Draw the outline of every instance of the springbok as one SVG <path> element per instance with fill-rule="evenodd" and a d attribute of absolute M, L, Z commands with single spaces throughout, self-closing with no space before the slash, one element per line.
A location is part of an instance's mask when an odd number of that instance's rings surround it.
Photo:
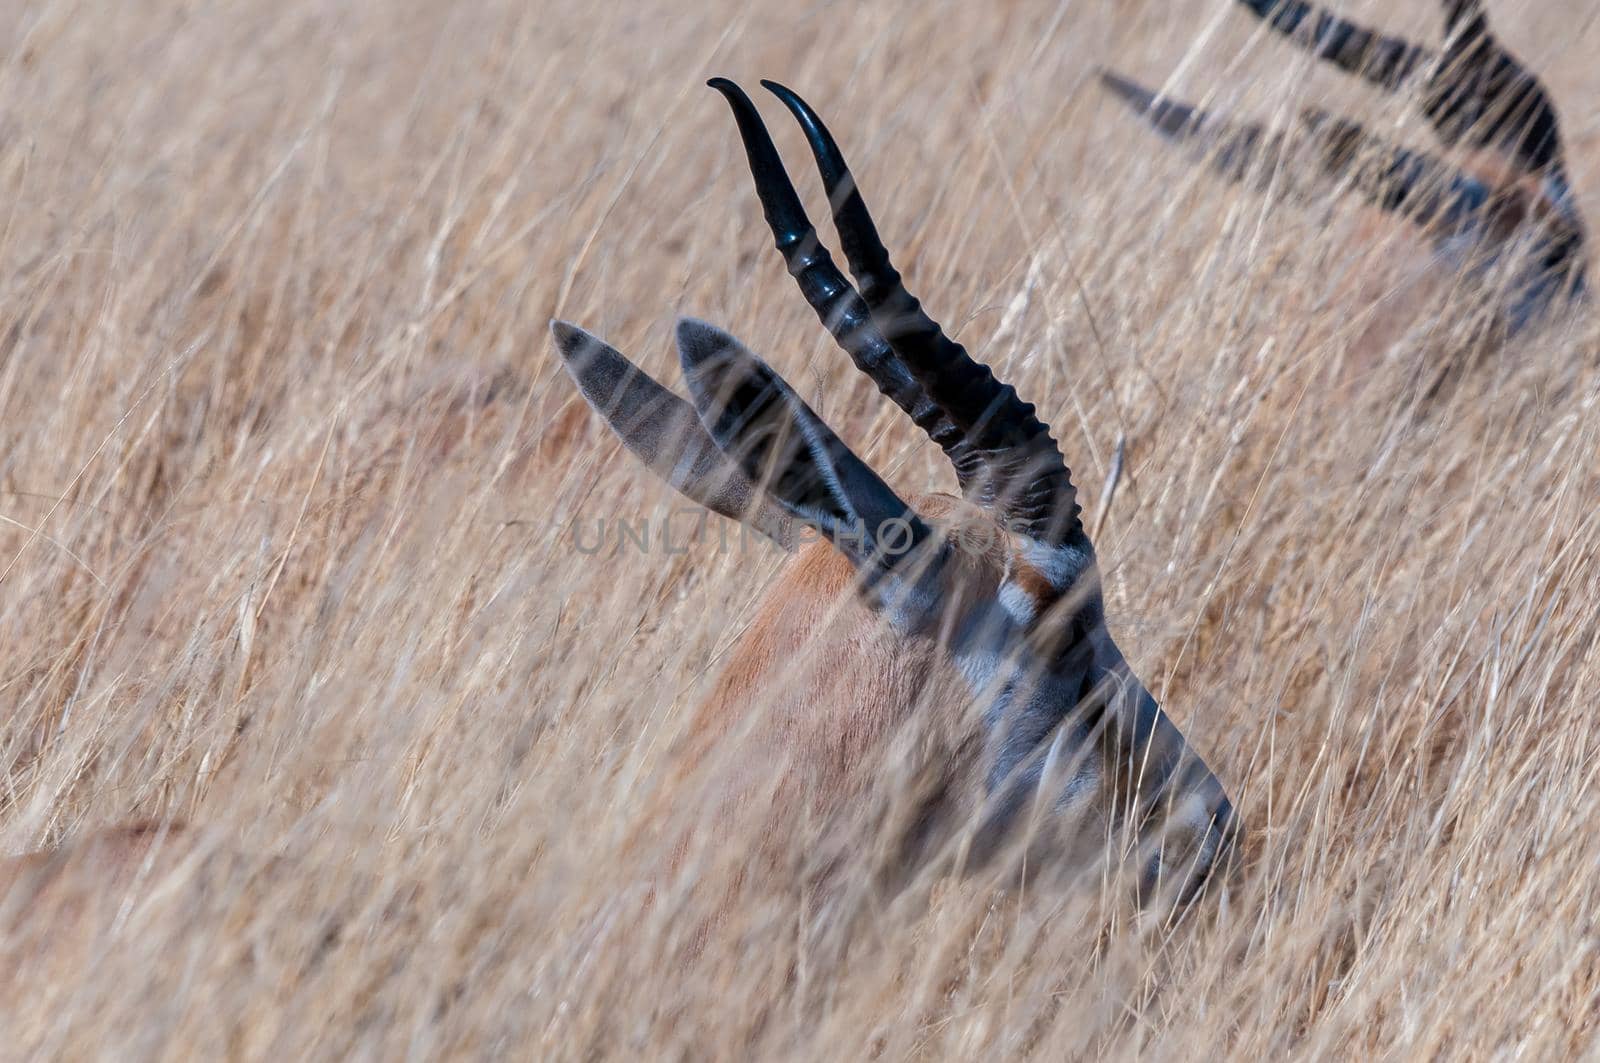
<path fill-rule="evenodd" d="M 779 374 L 723 330 L 689 318 L 677 324 L 676 343 L 692 406 L 605 343 L 570 323 L 551 322 L 564 365 L 590 405 L 645 464 L 690 499 L 758 530 L 793 553 L 691 725 L 696 737 L 742 736 L 733 777 L 715 782 L 728 804 L 746 810 L 757 787 L 785 772 L 769 810 L 774 826 L 841 810 L 875 767 L 874 754 L 920 713 L 947 713 L 957 731 L 947 759 L 932 766 L 939 796 L 918 825 L 969 823 L 967 867 L 1026 832 L 1030 855 L 1041 845 L 1061 864 L 1092 834 L 1103 847 L 1111 824 L 1132 825 L 1139 897 L 1192 898 L 1237 833 L 1234 813 L 1222 787 L 1134 674 L 1108 631 L 1095 557 L 1065 461 L 1035 409 L 944 333 L 902 284 L 839 148 L 817 114 L 791 89 L 763 81 L 798 121 L 810 143 L 855 287 L 845 279 L 818 238 L 755 105 L 733 81 L 710 80 L 732 107 L 764 214 L 789 271 L 828 331 L 861 371 L 945 452 L 962 495 L 928 494 L 905 501 L 842 441 Z M 816 664 L 798 676 L 785 669 L 801 652 Z M 821 534 L 815 542 L 800 543 L 801 525 Z"/>
<path fill-rule="evenodd" d="M 1428 235 L 1442 266 L 1481 278 L 1493 274 L 1500 296 L 1494 307 L 1495 322 L 1505 339 L 1557 316 L 1564 307 L 1587 298 L 1587 230 L 1570 182 L 1556 110 L 1548 91 L 1492 34 L 1481 0 L 1444 0 L 1446 43 L 1441 51 L 1366 28 L 1297 0 L 1239 0 L 1270 27 L 1313 55 L 1390 93 L 1418 87 L 1422 111 L 1444 146 L 1469 152 L 1459 167 L 1429 153 L 1387 143 L 1354 121 L 1313 108 L 1302 110 L 1298 127 L 1274 132 L 1259 124 L 1230 121 L 1163 96 L 1113 71 L 1101 71 L 1102 83 L 1168 139 L 1207 150 L 1217 170 L 1231 180 L 1242 181 L 1286 153 L 1309 164 L 1325 178 L 1346 183 L 1373 205 L 1408 219 Z"/>
<path fill-rule="evenodd" d="M 786 262 L 812 306 L 853 361 L 944 450 L 965 497 L 935 494 L 905 502 L 845 445 L 777 373 L 724 332 L 697 321 L 681 321 L 676 336 L 693 406 L 666 389 L 612 348 L 572 325 L 551 323 L 565 366 L 590 404 L 649 467 L 691 499 L 750 526 L 793 554 L 696 720 L 705 741 L 744 732 L 752 743 L 727 798 L 750 793 L 762 771 L 789 770 L 772 815 L 833 809 L 859 791 L 874 755 L 913 712 L 946 712 L 967 735 L 947 744 L 957 754 L 932 768 L 943 780 L 918 826 L 980 815 L 968 858 L 978 862 L 1034 819 L 1033 842 L 1052 844 L 1049 823 L 1126 822 L 1139 828 L 1139 894 L 1188 903 L 1238 832 L 1224 789 L 1131 671 L 1107 629 L 1093 548 L 1082 524 L 1068 468 L 1036 411 L 939 329 L 902 285 L 834 140 L 809 106 L 787 88 L 764 82 L 802 122 L 822 173 L 857 293 L 822 248 L 754 105 L 733 82 L 714 79 L 737 118 L 762 205 Z M 127 887 L 187 867 L 203 849 L 200 828 L 173 825 L 108 828 L 64 847 L 0 862 L 0 939 L 43 922 L 49 931 L 22 944 L 55 961 L 94 940 L 120 909 Z M 804 645 L 823 662 L 796 685 L 779 683 L 787 659 Z M 1080 831 L 1063 841 L 1081 848 L 1106 832 Z M 739 726 L 757 706 L 763 714 L 753 729 Z M 816 528 L 822 539 L 803 543 L 802 524 Z M 29 958 L 7 955 L 0 969 Z"/>

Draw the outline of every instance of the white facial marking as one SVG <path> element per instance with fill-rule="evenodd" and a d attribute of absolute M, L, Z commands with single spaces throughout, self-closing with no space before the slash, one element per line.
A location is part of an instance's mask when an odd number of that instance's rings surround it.
<path fill-rule="evenodd" d="M 989 690 L 993 683 L 998 664 L 998 655 L 980 648 L 977 652 L 959 652 L 954 656 L 958 668 L 974 694 L 979 695 Z"/>
<path fill-rule="evenodd" d="M 1026 563 L 1037 570 L 1056 590 L 1065 591 L 1083 571 L 1088 561 L 1087 556 L 1074 548 L 1064 545 L 1050 547 L 1034 540 L 1024 538 L 1020 542 L 1020 552 Z"/>
<path fill-rule="evenodd" d="M 1169 816 L 1169 830 L 1175 832 L 1186 831 L 1198 836 L 1210 828 L 1212 817 L 1212 812 L 1202 795 L 1191 789 L 1179 798 Z"/>
<path fill-rule="evenodd" d="M 981 608 L 955 632 L 951 649 L 953 658 L 975 697 L 994 694 L 997 682 L 996 677 L 1004 657 L 1019 646 L 1023 628 L 1015 619 L 1010 608 L 1002 602 L 1000 608 Z"/>
<path fill-rule="evenodd" d="M 1001 586 L 998 597 L 1001 605 L 1017 624 L 1024 627 L 1031 625 L 1037 616 L 1038 604 L 1031 594 L 1015 583 L 1007 582 Z"/>

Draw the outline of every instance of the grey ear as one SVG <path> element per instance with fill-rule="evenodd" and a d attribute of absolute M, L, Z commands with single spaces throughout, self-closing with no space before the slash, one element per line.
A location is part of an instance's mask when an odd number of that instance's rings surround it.
<path fill-rule="evenodd" d="M 580 328 L 562 321 L 552 321 L 551 330 L 565 367 L 592 408 L 606 421 L 623 443 L 655 473 L 692 500 L 717 513 L 748 524 L 787 550 L 794 549 L 794 522 L 788 514 L 760 492 L 744 471 L 724 454 L 705 431 L 693 407 L 652 378 L 615 349 Z"/>
<path fill-rule="evenodd" d="M 817 528 L 871 580 L 890 571 L 903 558 L 929 559 L 921 549 L 933 540 L 932 531 L 884 481 L 843 443 L 778 374 L 726 332 L 698 320 L 680 320 L 676 335 L 685 377 L 703 425 L 720 448 L 793 517 Z"/>

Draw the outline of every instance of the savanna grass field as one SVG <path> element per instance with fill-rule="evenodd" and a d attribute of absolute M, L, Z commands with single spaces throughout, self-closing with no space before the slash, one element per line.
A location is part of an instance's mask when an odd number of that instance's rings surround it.
<path fill-rule="evenodd" d="M 1397 141 L 1438 149 L 1412 99 L 1383 96 L 1313 63 L 1228 0 L 680 4 L 14 0 L 0 24 L 0 853 L 55 849 L 66 900 L 0 896 L 0 1055 L 12 1058 L 1047 1059 L 1068 1058 L 1559 1058 L 1592 1051 L 1597 1027 L 1600 635 L 1600 326 L 1587 310 L 1495 350 L 1482 344 L 1483 290 L 1438 274 L 1417 231 L 1338 194 L 1311 201 L 1229 184 L 1160 141 L 1095 83 L 1102 64 L 1236 115 L 1287 123 L 1304 104 L 1345 112 Z M 718 322 L 765 356 L 902 493 L 954 489 L 948 464 L 834 347 L 772 251 L 727 106 L 702 83 L 716 74 L 795 86 L 838 135 L 910 287 L 954 336 L 1040 407 L 1072 467 L 1101 558 L 1111 628 L 1131 663 L 1230 792 L 1246 828 L 1233 869 L 1179 922 L 1143 918 L 1091 870 L 1075 890 L 1037 890 L 981 876 L 880 889 L 894 785 L 842 829 L 798 818 L 781 837 L 784 873 L 730 912 L 717 910 L 756 840 L 712 826 L 713 798 L 676 774 L 691 718 L 782 564 L 777 549 L 681 533 L 687 504 L 624 450 L 563 374 L 547 332 L 552 316 L 582 323 L 676 386 L 672 323 L 683 314 Z M 1491 0 L 1496 29 L 1556 97 L 1582 206 L 1600 221 L 1600 12 L 1573 0 Z M 130 823 L 187 830 L 111 885 L 73 843 Z M 793 121 L 755 92 L 826 243 L 827 202 Z M 1349 0 L 1340 13 L 1437 43 L 1437 6 Z M 819 904 L 804 884 L 826 862 L 844 885 Z M 915 774 L 886 754 L 879 780 Z"/>

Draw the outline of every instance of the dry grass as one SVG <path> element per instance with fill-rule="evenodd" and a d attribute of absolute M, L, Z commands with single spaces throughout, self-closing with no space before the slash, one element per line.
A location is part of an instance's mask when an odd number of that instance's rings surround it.
<path fill-rule="evenodd" d="M 207 824 L 210 853 L 120 892 L 108 932 L 0 1001 L 7 1054 L 400 1056 L 901 1058 L 1010 1056 L 1563 1055 L 1593 1038 L 1597 964 L 1595 729 L 1600 329 L 1588 318 L 1483 361 L 1434 403 L 1419 404 L 1415 377 L 1462 355 L 1465 298 L 1406 288 L 1420 262 L 1404 233 L 1352 209 L 1282 207 L 1189 171 L 1091 86 L 1096 61 L 1267 114 L 1302 97 L 1337 101 L 1427 144 L 1420 119 L 1301 64 L 1225 3 L 598 4 L 35 1 L 0 11 L 0 760 L 0 851 L 19 853 L 135 818 Z M 677 312 L 721 322 L 773 359 L 872 461 L 908 492 L 947 484 L 950 476 L 825 339 L 769 248 L 726 109 L 700 82 L 712 72 L 795 84 L 831 119 L 914 286 L 952 330 L 1042 406 L 1091 502 L 1124 435 L 1128 470 L 1100 538 L 1115 632 L 1137 668 L 1237 798 L 1249 829 L 1242 876 L 1176 931 L 1131 926 L 1104 898 L 938 888 L 915 903 L 872 891 L 870 845 L 840 903 L 819 913 L 794 886 L 742 911 L 696 962 L 684 952 L 707 896 L 739 868 L 741 838 L 714 838 L 651 900 L 649 849 L 622 845 L 641 821 L 694 824 L 704 805 L 662 798 L 683 724 L 778 564 L 770 553 L 578 554 L 574 522 L 662 515 L 679 505 L 582 410 L 547 346 L 552 313 L 587 324 L 674 381 L 668 329 Z M 1590 218 L 1600 218 L 1599 21 L 1570 0 L 1492 4 L 1512 45 L 1546 72 L 1565 110 Z M 763 102 L 815 213 L 823 207 L 796 132 Z M 791 842 L 798 880 L 831 840 L 798 823 Z M 1436 36 L 1432 6 L 1415 1 L 1385 24 Z"/>

